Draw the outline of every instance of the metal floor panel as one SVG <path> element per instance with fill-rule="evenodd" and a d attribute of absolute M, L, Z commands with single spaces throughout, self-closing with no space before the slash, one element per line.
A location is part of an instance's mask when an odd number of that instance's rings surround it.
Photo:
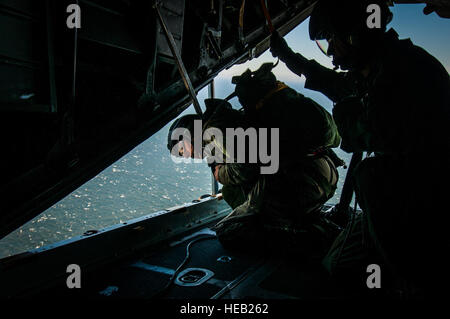
<path fill-rule="evenodd" d="M 261 257 L 226 251 L 217 239 L 208 239 L 192 244 L 190 251 L 190 258 L 183 268 L 201 268 L 209 270 L 214 273 L 213 277 L 201 285 L 193 287 L 183 287 L 173 284 L 163 296 L 165 298 L 210 298 L 239 277 L 249 268 L 260 262 Z M 137 297 L 150 298 L 165 286 L 172 275 L 185 258 L 187 245 L 192 240 L 202 236 L 201 234 L 174 246 L 151 254 L 138 260 L 134 260 L 121 267 L 121 269 L 109 282 L 105 282 L 101 291 L 110 286 L 119 288 L 108 297 Z M 229 262 L 219 261 L 222 256 L 229 257 Z"/>
<path fill-rule="evenodd" d="M 180 299 L 242 299 L 255 298 L 278 299 L 320 299 L 337 298 L 337 294 L 327 280 L 327 276 L 318 263 L 299 259 L 292 256 L 288 259 L 278 255 L 258 255 L 244 252 L 226 250 L 216 238 L 212 238 L 193 243 L 190 248 L 190 259 L 182 269 L 193 268 L 205 269 L 213 273 L 212 277 L 200 285 L 191 287 L 174 284 L 162 295 L 157 298 Z M 192 240 L 202 237 L 211 232 L 207 227 L 198 232 L 169 242 L 155 251 L 144 253 L 115 265 L 111 265 L 106 269 L 88 274 L 82 281 L 82 289 L 74 289 L 70 290 L 64 287 L 46 292 L 48 296 L 53 295 L 86 298 L 114 299 L 133 298 L 151 299 L 166 286 L 174 272 L 183 261 L 186 255 L 186 247 Z"/>

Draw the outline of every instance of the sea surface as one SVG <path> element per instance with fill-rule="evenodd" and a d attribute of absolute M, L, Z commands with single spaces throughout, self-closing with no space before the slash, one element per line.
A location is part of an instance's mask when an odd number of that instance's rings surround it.
<path fill-rule="evenodd" d="M 166 147 L 169 124 L 105 170 L 60 201 L 0 241 L 0 258 L 37 248 L 82 234 L 88 230 L 99 229 L 158 211 L 189 202 L 205 194 L 211 194 L 211 172 L 206 163 L 174 163 Z M 330 101 L 318 93 L 303 89 L 302 82 L 292 82 L 287 84 L 314 99 L 331 112 L 332 105 Z M 217 79 L 216 84 L 216 96 L 224 98 L 233 90 L 229 79 Z M 338 202 L 343 181 L 345 177 L 346 170 L 340 168 L 340 177 L 339 188 L 335 196 L 329 203 Z M 350 156 L 337 148 L 337 154 L 349 163 Z M 203 101 L 207 96 L 207 90 L 202 90 L 199 94 L 199 100 L 203 107 Z M 236 98 L 232 100 L 233 107 L 240 108 Z M 192 106 L 182 114 L 194 113 Z"/>

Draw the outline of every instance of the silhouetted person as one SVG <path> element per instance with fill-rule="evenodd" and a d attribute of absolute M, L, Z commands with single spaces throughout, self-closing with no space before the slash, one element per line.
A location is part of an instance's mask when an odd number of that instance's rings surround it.
<path fill-rule="evenodd" d="M 439 286 L 439 281 L 447 278 L 446 271 L 440 260 L 449 248 L 449 240 L 445 233 L 448 223 L 448 213 L 442 208 L 446 201 L 449 181 L 448 159 L 450 144 L 448 129 L 450 102 L 450 90 L 449 75 L 441 63 L 423 49 L 415 45 L 409 40 L 400 40 L 394 30 L 385 31 L 392 15 L 384 1 L 319 1 L 312 13 L 310 20 L 310 36 L 312 40 L 326 40 L 328 47 L 321 45 L 326 54 L 333 57 L 333 64 L 346 72 L 336 72 L 293 52 L 279 35 L 275 34 L 271 40 L 272 51 L 295 73 L 306 76 L 305 87 L 322 92 L 335 102 L 333 115 L 342 138 L 341 148 L 348 152 L 360 152 L 365 151 L 375 155 L 362 161 L 355 171 L 354 180 L 357 201 L 364 212 L 351 229 L 342 233 L 323 262 L 331 273 L 360 274 L 359 283 L 365 287 L 367 275 L 366 268 L 370 263 L 382 263 L 384 277 L 402 281 L 426 294 L 432 294 Z M 368 28 L 369 15 L 367 7 L 371 4 L 378 4 L 381 11 L 380 28 Z M 413 294 L 415 289 L 405 289 Z"/>

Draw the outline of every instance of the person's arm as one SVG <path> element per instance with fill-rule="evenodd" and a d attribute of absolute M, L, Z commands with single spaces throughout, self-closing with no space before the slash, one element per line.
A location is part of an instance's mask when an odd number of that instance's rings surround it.
<path fill-rule="evenodd" d="M 228 185 L 237 186 L 244 185 L 248 183 L 253 183 L 258 177 L 260 172 L 258 164 L 246 163 L 237 163 L 234 155 L 237 150 L 230 152 L 227 151 L 227 139 L 226 132 L 227 128 L 232 128 L 234 129 L 238 127 L 246 128 L 247 124 L 246 120 L 241 112 L 233 109 L 222 109 L 221 111 L 216 113 L 214 117 L 209 120 L 208 127 L 203 129 L 216 128 L 223 133 L 220 139 L 213 138 L 211 141 L 207 141 L 207 144 L 212 143 L 216 153 L 223 157 L 221 162 L 214 165 L 213 170 L 214 176 L 217 181 L 223 185 Z"/>
<path fill-rule="evenodd" d="M 259 168 L 256 164 L 234 163 L 229 163 L 227 164 L 222 164 L 216 166 L 214 175 L 217 181 L 224 185 L 233 185 L 235 186 L 240 185 L 244 185 L 255 181 L 259 175 Z"/>
<path fill-rule="evenodd" d="M 304 74 L 306 78 L 305 84 L 305 88 L 323 93 L 327 97 L 334 102 L 337 102 L 348 96 L 355 94 L 355 85 L 349 78 L 347 73 L 333 71 L 323 66 L 314 60 L 308 60 L 304 67 Z M 290 61 L 285 64 L 290 68 Z"/>
<path fill-rule="evenodd" d="M 309 60 L 299 53 L 296 53 L 288 46 L 286 41 L 276 32 L 273 32 L 271 39 L 271 49 L 272 55 L 280 58 L 292 72 L 300 76 L 304 75 L 306 78 L 305 88 L 321 92 L 334 102 L 336 102 L 352 94 L 354 89 L 354 85 L 345 74 L 333 71 L 321 65 L 314 60 Z"/>

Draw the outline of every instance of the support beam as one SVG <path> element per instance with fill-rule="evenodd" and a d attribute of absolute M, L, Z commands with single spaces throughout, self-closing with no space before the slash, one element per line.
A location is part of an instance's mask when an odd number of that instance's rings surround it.
<path fill-rule="evenodd" d="M 179 52 L 177 49 L 175 41 L 163 18 L 159 9 L 159 5 L 157 2 L 154 6 L 160 23 L 165 35 L 171 51 L 173 56 L 174 56 L 181 76 L 184 83 L 192 99 L 193 104 L 197 114 L 202 115 L 202 111 L 192 84 Z"/>

